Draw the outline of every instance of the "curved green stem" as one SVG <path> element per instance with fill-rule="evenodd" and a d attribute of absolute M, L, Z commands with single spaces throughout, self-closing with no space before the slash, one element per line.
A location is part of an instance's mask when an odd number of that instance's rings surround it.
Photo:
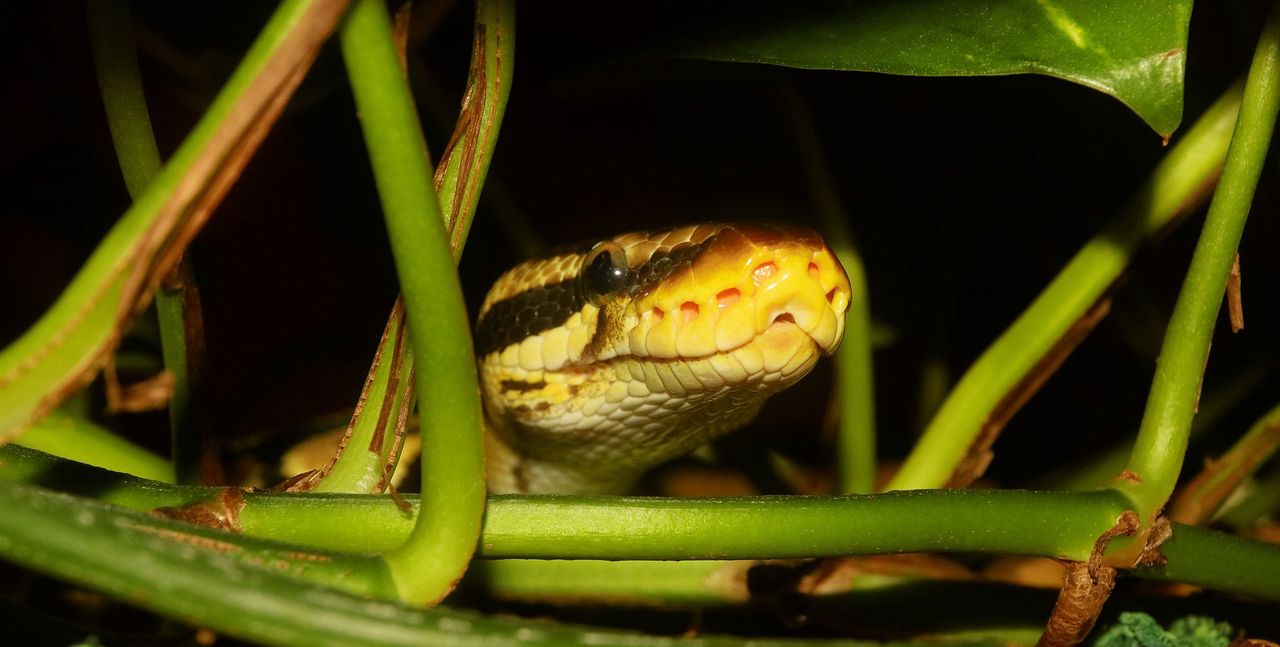
<path fill-rule="evenodd" d="M 161 170 L 161 159 L 151 125 L 138 67 L 130 5 L 127 0 L 89 0 L 86 5 L 93 56 L 110 132 L 127 189 L 131 197 L 137 199 Z"/>
<path fill-rule="evenodd" d="M 1174 488 L 1182 465 L 1211 341 L 1230 273 L 1280 108 L 1280 3 L 1273 3 L 1248 75 L 1238 119 L 1222 173 L 1164 339 L 1141 426 L 1125 472 L 1115 485 L 1133 499 L 1145 524 L 1165 505 Z"/>
<path fill-rule="evenodd" d="M 514 2 L 510 0 L 482 0 L 477 4 L 471 68 L 462 111 L 434 179 L 442 215 L 448 225 L 451 250 L 455 265 L 460 259 L 466 236 L 476 211 L 480 188 L 484 185 L 510 89 L 514 64 Z M 404 310 L 398 306 L 391 313 L 362 394 L 357 414 L 353 416 L 345 447 L 340 450 L 331 472 L 322 477 L 315 489 L 319 491 L 370 492 L 380 483 L 383 471 L 392 471 L 399 460 L 394 434 L 402 430 L 387 420 L 398 420 L 406 408 L 413 408 L 413 397 L 403 397 L 407 381 L 415 379 L 415 363 L 410 345 L 400 343 L 395 334 L 404 324 Z"/>
<path fill-rule="evenodd" d="M 451 590 L 464 571 L 475 546 L 485 502 L 482 426 L 477 378 L 466 312 L 417 117 L 392 39 L 389 17 L 381 0 L 357 0 L 340 31 L 340 40 L 377 184 L 404 299 L 418 378 L 416 382 L 423 442 L 422 481 L 424 514 L 419 516 L 407 541 L 385 555 L 403 600 L 419 604 L 438 601 Z"/>

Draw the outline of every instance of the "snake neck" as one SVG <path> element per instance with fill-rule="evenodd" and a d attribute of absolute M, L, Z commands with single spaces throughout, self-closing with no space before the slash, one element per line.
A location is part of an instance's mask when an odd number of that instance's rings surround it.
<path fill-rule="evenodd" d="M 663 426 L 651 426 L 647 432 L 619 434 L 609 438 L 596 435 L 554 434 L 508 421 L 500 422 L 492 415 L 486 414 L 486 474 L 489 491 L 493 493 L 560 494 L 619 494 L 632 490 L 639 479 L 653 466 L 686 454 L 720 436 L 746 425 L 760 409 L 764 398 L 746 398 L 739 392 L 693 408 L 684 415 L 677 413 Z"/>

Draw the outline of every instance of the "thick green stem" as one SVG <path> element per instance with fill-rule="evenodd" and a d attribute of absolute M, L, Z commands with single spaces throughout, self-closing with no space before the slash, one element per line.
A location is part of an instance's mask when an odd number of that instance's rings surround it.
<path fill-rule="evenodd" d="M 23 485 L 0 482 L 0 556 L 170 617 L 260 644 L 334 647 L 415 646 L 462 647 L 479 645 L 578 644 L 659 647 L 798 647 L 806 645 L 830 647 L 925 647 L 926 643 L 871 643 L 851 640 L 757 639 L 709 636 L 696 638 L 645 636 L 614 630 L 532 621 L 494 618 L 442 608 L 422 609 L 368 597 L 363 593 L 377 588 L 386 571 L 379 572 L 377 560 L 363 560 L 369 571 L 332 568 L 327 561 L 293 551 L 276 551 L 247 538 L 185 526 Z M 993 642 L 968 641 L 954 644 L 996 646 Z M 337 584 L 349 593 L 316 583 Z"/>
<path fill-rule="evenodd" d="M 686 606 L 699 608 L 746 603 L 751 598 L 746 581 L 746 571 L 758 562 L 745 561 L 645 561 L 496 559 L 477 560 L 467 574 L 463 584 L 482 588 L 488 595 L 511 601 L 563 604 L 580 603 L 589 604 L 607 602 L 668 607 Z"/>
<path fill-rule="evenodd" d="M 997 552 L 1088 559 L 1098 536 L 1113 524 L 1129 503 L 1117 493 L 1105 490 L 1088 493 L 940 490 L 868 496 L 812 497 L 795 496 L 673 500 L 652 498 L 492 496 L 479 545 L 483 555 L 490 558 L 659 559 L 748 559 L 930 551 Z M 238 519 L 244 532 L 258 538 L 282 541 L 324 551 L 380 551 L 396 548 L 415 530 L 414 513 L 404 514 L 387 496 L 245 493 Z M 163 506 L 181 506 L 217 499 L 226 489 L 166 485 L 81 465 L 16 446 L 0 448 L 0 483 L 12 481 L 36 484 L 139 510 Z M 1261 584 L 1250 574 L 1280 571 L 1280 547 L 1209 531 L 1191 549 L 1180 551 L 1176 571 L 1156 571 L 1159 577 L 1199 584 L 1280 600 L 1280 579 Z M 1213 547 L 1221 543 L 1230 561 L 1217 560 Z M 1186 526 L 1177 525 L 1170 543 L 1175 545 Z M 1237 589 L 1229 573 L 1233 573 L 1247 589 Z"/>
<path fill-rule="evenodd" d="M 515 10 L 513 0 L 483 0 L 477 3 L 471 67 L 463 108 L 434 179 L 443 217 L 448 225 L 451 250 L 455 264 L 460 260 L 467 233 L 475 214 L 480 188 L 484 185 L 510 89 L 514 64 L 514 34 Z M 361 397 L 360 412 L 353 419 L 346 446 L 339 454 L 331 472 L 322 478 L 315 489 L 322 491 L 369 491 L 380 483 L 383 472 L 400 460 L 394 442 L 395 422 L 404 409 L 414 405 L 412 397 L 403 398 L 404 388 L 389 389 L 395 380 L 401 388 L 415 376 L 414 359 L 410 345 L 397 343 L 395 333 L 404 323 L 403 308 L 394 308 L 377 352 L 378 366 L 372 368 Z M 383 452 L 371 451 L 380 444 Z"/>
<path fill-rule="evenodd" d="M 340 31 L 340 40 L 376 180 L 410 326 L 410 336 L 418 377 L 416 382 L 423 442 L 422 481 L 424 514 L 419 517 L 408 540 L 385 555 L 403 599 L 413 603 L 431 603 L 443 598 L 460 578 L 474 550 L 485 502 L 482 426 L 477 378 L 466 312 L 417 117 L 393 42 L 389 20 L 382 0 L 359 0 L 351 9 Z"/>
<path fill-rule="evenodd" d="M 1166 333 L 1139 432 L 1129 463 L 1115 486 L 1132 497 L 1145 524 L 1164 506 L 1174 488 L 1183 462 L 1213 333 L 1225 290 L 1280 107 L 1280 3 L 1273 4 L 1248 74 L 1238 118 L 1219 182 Z"/>
<path fill-rule="evenodd" d="M 1223 162 L 1239 103 L 1240 87 L 1233 87 L 1220 98 L 1168 153 L 1122 214 L 1089 241 L 1034 301 L 970 367 L 945 400 L 887 490 L 943 487 L 957 470 L 1002 403 L 1021 388 L 1034 383 L 1042 363 L 1089 313 L 1126 269 L 1137 250 L 1157 234 L 1194 209 L 1210 187 Z"/>

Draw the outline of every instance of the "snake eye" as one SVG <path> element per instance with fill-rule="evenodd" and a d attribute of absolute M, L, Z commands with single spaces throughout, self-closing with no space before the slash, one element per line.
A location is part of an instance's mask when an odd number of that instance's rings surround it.
<path fill-rule="evenodd" d="M 615 243 L 610 241 L 597 244 L 588 254 L 584 261 L 580 279 L 587 299 L 597 305 L 601 305 L 605 298 L 619 291 L 626 285 L 629 273 L 629 268 L 626 261 L 625 252 Z"/>

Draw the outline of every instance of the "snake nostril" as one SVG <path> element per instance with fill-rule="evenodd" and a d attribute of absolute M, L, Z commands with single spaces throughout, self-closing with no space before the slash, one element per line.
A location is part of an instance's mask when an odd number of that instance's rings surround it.
<path fill-rule="evenodd" d="M 740 291 L 735 287 L 720 291 L 716 296 L 718 306 L 723 309 L 736 303 L 740 298 Z"/>
<path fill-rule="evenodd" d="M 777 315 L 773 320 L 773 323 L 782 323 L 784 322 L 793 324 L 797 323 L 794 317 L 790 312 Z"/>
<path fill-rule="evenodd" d="M 836 293 L 836 289 L 834 288 L 826 293 L 826 299 L 829 303 L 833 303 Z"/>
<path fill-rule="evenodd" d="M 654 306 L 651 311 L 651 318 L 654 323 L 661 322 L 665 316 L 665 312 L 661 308 Z"/>
<path fill-rule="evenodd" d="M 777 265 L 771 261 L 757 266 L 753 272 L 753 279 L 756 284 L 759 285 L 767 280 L 777 272 Z"/>
<path fill-rule="evenodd" d="M 820 269 L 818 265 L 811 261 L 808 265 L 808 272 L 811 277 L 816 280 L 820 278 Z"/>
<path fill-rule="evenodd" d="M 685 301 L 680 307 L 681 323 L 689 323 L 698 317 L 700 312 L 699 306 L 695 303 L 691 301 Z"/>

